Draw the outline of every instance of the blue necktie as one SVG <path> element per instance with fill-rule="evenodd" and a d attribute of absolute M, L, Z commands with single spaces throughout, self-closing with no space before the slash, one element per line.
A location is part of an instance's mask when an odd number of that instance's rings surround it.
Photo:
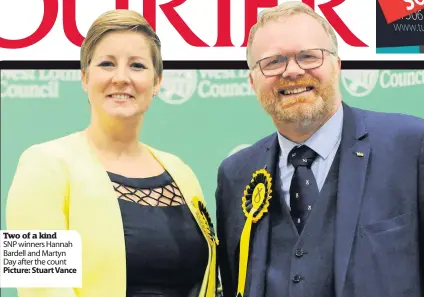
<path fill-rule="evenodd" d="M 303 145 L 303 146 L 293 148 L 288 157 L 288 162 L 294 166 L 295 170 L 292 179 L 290 189 L 290 199 L 291 215 L 299 234 L 301 233 L 314 203 L 319 194 L 319 190 L 315 178 L 311 169 L 311 165 L 317 156 L 317 153 L 308 147 Z"/>

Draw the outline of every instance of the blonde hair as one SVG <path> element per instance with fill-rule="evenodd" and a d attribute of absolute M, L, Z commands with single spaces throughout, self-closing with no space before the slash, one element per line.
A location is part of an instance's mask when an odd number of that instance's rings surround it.
<path fill-rule="evenodd" d="M 93 23 L 89 29 L 80 49 L 80 58 L 81 70 L 85 70 L 90 65 L 96 46 L 104 35 L 111 32 L 122 31 L 135 31 L 145 35 L 149 41 L 154 69 L 155 69 L 155 82 L 157 78 L 162 76 L 163 68 L 163 63 L 161 53 L 161 44 L 160 39 L 144 17 L 140 14 L 132 10 L 122 9 L 117 9 L 106 12 L 99 16 Z"/>
<path fill-rule="evenodd" d="M 274 21 L 282 18 L 300 14 L 305 14 L 309 15 L 318 21 L 323 27 L 331 39 L 333 44 L 333 50 L 337 57 L 338 50 L 338 46 L 337 37 L 335 32 L 331 25 L 322 17 L 315 12 L 311 7 L 299 1 L 288 1 L 278 5 L 274 7 L 265 9 L 259 14 L 257 23 L 251 27 L 248 39 L 248 43 L 247 45 L 246 52 L 247 62 L 250 69 L 252 67 L 249 55 L 250 54 L 250 50 L 256 31 L 270 21 Z"/>

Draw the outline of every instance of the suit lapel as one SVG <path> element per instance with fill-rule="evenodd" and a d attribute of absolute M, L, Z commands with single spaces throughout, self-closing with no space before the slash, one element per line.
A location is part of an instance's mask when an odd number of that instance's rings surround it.
<path fill-rule="evenodd" d="M 248 280 L 250 280 L 249 290 L 246 290 L 248 296 L 263 296 L 264 292 L 267 263 L 269 240 L 269 234 L 270 216 L 268 211 L 258 223 L 254 224 L 255 228 L 252 235 L 252 250 L 249 254 L 250 262 L 248 273 Z M 269 172 L 272 178 L 272 190 L 270 202 L 270 207 L 279 196 L 279 195 L 274 192 L 279 190 L 276 186 L 276 181 L 279 177 L 276 174 L 276 167 L 278 163 L 279 149 L 278 139 L 275 133 L 265 148 L 266 160 L 265 169 Z"/>
<path fill-rule="evenodd" d="M 234 177 L 232 177 L 231 184 L 233 189 L 237 189 L 229 195 L 237 195 L 237 197 L 231 197 L 232 203 L 228 206 L 230 215 L 227 215 L 228 223 L 231 228 L 231 233 L 235 235 L 230 237 L 228 243 L 229 247 L 228 251 L 231 259 L 235 259 L 234 267 L 237 267 L 235 273 L 237 276 L 238 266 L 238 260 L 241 236 L 244 226 L 246 220 L 246 216 L 243 212 L 241 203 L 244 191 L 251 179 L 254 172 L 259 169 L 264 168 L 267 164 L 268 149 L 271 141 L 269 140 L 264 145 L 252 152 L 251 156 L 248 160 L 254 160 L 253 164 L 248 162 L 244 163 L 245 166 L 240 167 Z M 252 235 L 255 231 L 253 230 L 257 224 L 253 224 L 252 229 Z"/>
<path fill-rule="evenodd" d="M 336 232 L 335 247 L 335 282 L 336 296 L 341 297 L 345 283 L 347 270 L 349 263 L 361 205 L 366 177 L 368 163 L 371 151 L 366 129 L 362 118 L 355 114 L 351 108 L 343 104 L 344 111 L 343 130 L 341 144 L 341 156 L 339 174 L 339 180 L 337 200 Z"/>

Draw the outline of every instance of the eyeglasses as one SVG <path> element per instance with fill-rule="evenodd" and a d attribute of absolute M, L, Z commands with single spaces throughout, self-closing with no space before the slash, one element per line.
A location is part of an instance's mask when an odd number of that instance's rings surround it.
<path fill-rule="evenodd" d="M 309 49 L 301 51 L 295 55 L 295 60 L 297 64 L 301 69 L 306 70 L 314 69 L 319 67 L 323 64 L 324 58 L 324 51 L 335 56 L 335 52 L 330 51 L 326 49 Z M 264 76 L 274 76 L 282 74 L 286 71 L 289 60 L 289 56 L 274 55 L 269 57 L 263 58 L 256 62 L 253 68 L 259 65 L 259 67 Z"/>

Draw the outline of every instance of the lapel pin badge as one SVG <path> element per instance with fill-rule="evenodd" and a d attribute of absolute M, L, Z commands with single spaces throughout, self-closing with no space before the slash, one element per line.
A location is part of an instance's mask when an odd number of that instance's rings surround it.
<path fill-rule="evenodd" d="M 359 157 L 363 157 L 364 155 L 364 153 L 360 152 L 356 152 L 356 155 Z"/>

